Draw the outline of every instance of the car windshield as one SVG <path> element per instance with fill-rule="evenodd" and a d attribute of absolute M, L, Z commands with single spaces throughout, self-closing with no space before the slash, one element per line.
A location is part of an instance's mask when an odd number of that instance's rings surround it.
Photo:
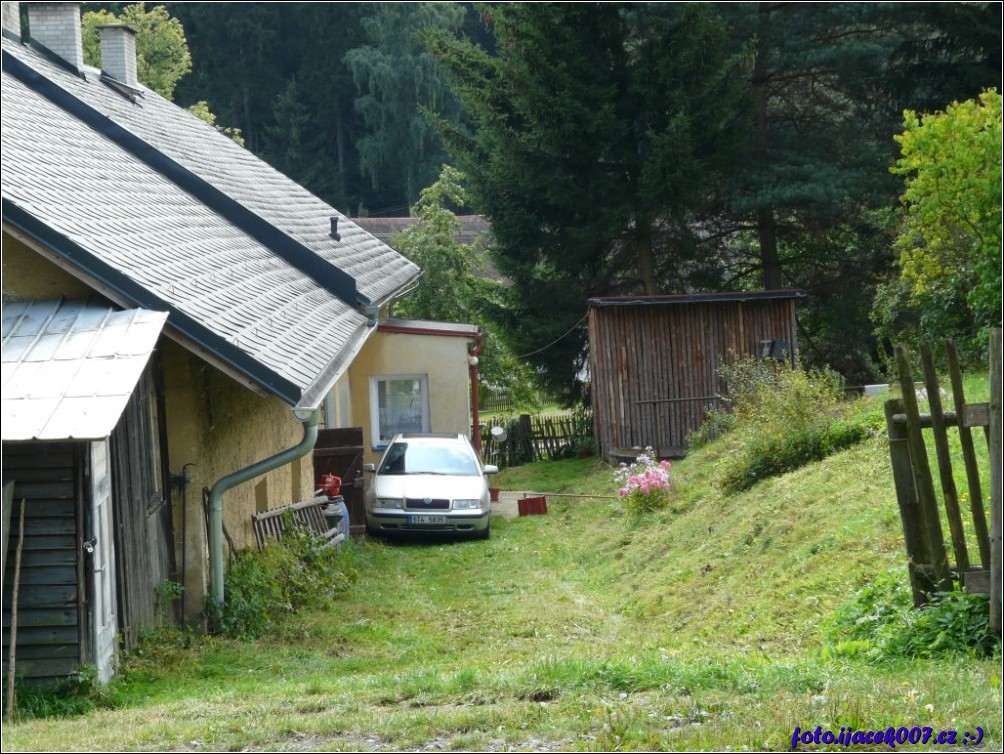
<path fill-rule="evenodd" d="M 392 444 L 385 456 L 378 473 L 387 475 L 430 474 L 456 476 L 477 476 L 479 471 L 475 458 L 464 447 L 399 442 Z"/>

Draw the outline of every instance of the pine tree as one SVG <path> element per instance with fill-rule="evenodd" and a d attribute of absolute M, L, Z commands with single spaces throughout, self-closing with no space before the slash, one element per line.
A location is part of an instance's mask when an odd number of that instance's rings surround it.
<path fill-rule="evenodd" d="M 572 384 L 581 365 L 585 330 L 577 326 L 589 296 L 626 292 L 679 291 L 685 284 L 678 274 L 700 230 L 695 213 L 711 202 L 719 175 L 729 167 L 743 137 L 742 56 L 727 54 L 725 29 L 713 7 L 696 5 L 582 3 L 506 5 L 484 11 L 497 40 L 495 54 L 467 40 L 427 34 L 427 44 L 448 75 L 476 128 L 469 131 L 441 121 L 451 151 L 470 178 L 479 208 L 491 218 L 499 268 L 514 281 L 522 299 L 515 325 L 517 341 L 530 351 L 572 331 L 535 357 L 553 388 Z"/>

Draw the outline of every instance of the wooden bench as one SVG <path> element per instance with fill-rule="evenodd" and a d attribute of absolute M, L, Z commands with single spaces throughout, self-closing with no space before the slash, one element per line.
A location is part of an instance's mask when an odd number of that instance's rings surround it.
<path fill-rule="evenodd" d="M 252 515 L 254 533 L 259 550 L 264 548 L 266 536 L 281 540 L 283 532 L 289 525 L 304 527 L 313 534 L 325 540 L 324 547 L 334 547 L 339 545 L 345 540 L 344 526 L 329 527 L 323 509 L 330 504 L 337 504 L 340 499 L 323 496 L 290 504 Z"/>

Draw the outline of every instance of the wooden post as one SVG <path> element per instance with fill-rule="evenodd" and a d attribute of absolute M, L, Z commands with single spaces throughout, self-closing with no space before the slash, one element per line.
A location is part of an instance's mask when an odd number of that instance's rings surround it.
<path fill-rule="evenodd" d="M 969 565 L 969 559 L 963 524 L 959 507 L 957 490 L 953 474 L 947 431 L 937 375 L 931 347 L 925 343 L 920 348 L 926 388 L 927 389 L 936 454 L 944 502 L 948 520 L 960 583 L 964 586 L 965 574 Z"/>
<path fill-rule="evenodd" d="M 971 428 L 967 426 L 961 419 L 966 413 L 966 402 L 959 357 L 956 345 L 953 341 L 946 341 L 945 346 L 948 359 L 949 369 L 956 414 L 960 419 L 958 423 L 959 434 L 966 473 L 970 504 L 981 564 L 984 569 L 990 569 L 991 557 L 987 519 L 982 496 L 982 488 Z"/>
<path fill-rule="evenodd" d="M 937 501 L 920 422 L 920 414 L 914 386 L 914 379 L 905 347 L 900 345 L 894 347 L 901 386 L 903 406 L 907 419 L 906 432 L 921 515 L 919 523 L 922 534 L 928 541 L 931 553 L 935 590 L 940 591 L 952 591 L 952 586 Z"/>
<path fill-rule="evenodd" d="M 534 433 L 530 415 L 528 414 L 520 414 L 518 421 L 520 440 L 520 452 L 524 454 L 528 462 L 532 462 L 538 460 L 534 441 Z"/>
<path fill-rule="evenodd" d="M 997 328 L 991 331 L 990 346 L 990 370 L 991 384 L 990 417 L 988 437 L 990 446 L 991 504 L 991 575 L 990 598 L 990 627 L 1000 636 L 1002 629 L 1001 623 L 1002 555 L 1002 438 L 1001 407 L 1002 393 L 1001 378 L 1002 354 L 1001 329 Z"/>
<path fill-rule="evenodd" d="M 7 694 L 6 715 L 9 720 L 13 716 L 15 702 L 16 653 L 18 614 L 18 603 L 21 567 L 24 542 L 24 528 L 26 501 L 22 498 L 20 508 L 19 531 L 19 537 L 15 555 L 15 566 L 12 587 L 9 634 L 9 655 L 7 671 Z"/>
<path fill-rule="evenodd" d="M 903 402 L 900 398 L 884 402 L 890 456 L 908 560 L 908 567 L 915 606 L 920 607 L 928 602 L 928 595 L 936 589 L 928 570 L 923 567 L 932 565 L 933 559 L 927 539 L 920 527 L 922 519 L 911 463 L 909 446 L 905 426 L 894 424 L 893 415 L 904 413 Z"/>

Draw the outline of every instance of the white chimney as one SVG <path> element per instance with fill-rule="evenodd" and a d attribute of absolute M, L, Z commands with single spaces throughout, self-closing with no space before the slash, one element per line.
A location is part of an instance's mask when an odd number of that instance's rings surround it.
<path fill-rule="evenodd" d="M 2 4 L 2 30 L 20 39 L 21 34 L 21 30 L 19 2 L 8 2 L 4 1 Z"/>
<path fill-rule="evenodd" d="M 106 74 L 117 81 L 132 87 L 138 87 L 135 38 L 136 30 L 125 24 L 99 25 L 101 53 L 101 69 Z"/>
<path fill-rule="evenodd" d="M 36 41 L 80 72 L 83 68 L 83 52 L 81 34 L 80 2 L 28 2 L 29 35 L 32 41 Z"/>

